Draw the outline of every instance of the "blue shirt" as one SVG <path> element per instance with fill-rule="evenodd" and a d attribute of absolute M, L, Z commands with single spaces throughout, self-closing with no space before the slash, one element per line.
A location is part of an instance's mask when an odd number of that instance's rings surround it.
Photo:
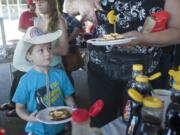
<path fill-rule="evenodd" d="M 31 113 L 37 110 L 45 109 L 48 105 L 48 100 L 46 92 L 46 75 L 33 69 L 28 72 L 22 77 L 21 78 L 15 94 L 12 100 L 16 103 L 22 104 L 26 106 L 28 112 Z M 64 104 L 64 99 L 66 96 L 70 96 L 73 92 L 74 94 L 74 89 L 67 76 L 64 71 L 58 69 L 50 68 L 48 73 L 49 77 L 49 83 L 51 99 L 51 106 L 63 106 Z M 62 131 L 65 125 L 61 124 L 53 125 L 49 125 L 38 122 L 28 122 L 26 126 L 26 132 L 31 132 L 38 135 L 54 135 Z"/>

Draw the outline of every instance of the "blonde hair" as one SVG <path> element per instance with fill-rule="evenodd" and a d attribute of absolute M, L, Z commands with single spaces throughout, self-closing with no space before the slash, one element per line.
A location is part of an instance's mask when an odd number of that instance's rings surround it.
<path fill-rule="evenodd" d="M 58 4 L 57 0 L 47 0 L 48 4 L 49 12 L 48 10 L 49 21 L 48 26 L 48 30 L 49 32 L 53 32 L 57 30 L 58 29 L 59 19 L 60 14 L 61 15 L 58 8 Z"/>

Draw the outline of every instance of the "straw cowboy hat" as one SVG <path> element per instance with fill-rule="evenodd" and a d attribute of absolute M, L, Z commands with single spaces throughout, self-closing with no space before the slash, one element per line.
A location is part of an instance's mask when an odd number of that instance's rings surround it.
<path fill-rule="evenodd" d="M 13 60 L 13 66 L 17 69 L 21 71 L 27 72 L 28 71 L 31 69 L 32 69 L 33 65 L 32 63 L 28 62 L 26 58 L 26 54 L 28 50 L 31 46 L 40 44 L 49 43 L 55 41 L 62 35 L 62 31 L 60 30 L 55 31 L 57 32 L 49 33 L 45 33 L 40 29 L 36 27 L 33 26 L 29 28 L 28 29 L 24 36 L 18 43 L 14 53 Z"/>

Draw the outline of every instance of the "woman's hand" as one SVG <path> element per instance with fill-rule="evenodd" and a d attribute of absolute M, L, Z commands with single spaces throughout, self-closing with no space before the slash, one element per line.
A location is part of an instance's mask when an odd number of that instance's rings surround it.
<path fill-rule="evenodd" d="M 180 43 L 180 20 L 179 16 L 180 10 L 180 1 L 178 0 L 165 0 L 165 5 L 164 10 L 168 12 L 170 16 L 169 21 L 168 19 L 168 24 L 167 29 L 163 30 L 163 31 L 147 33 L 146 34 L 142 34 L 138 32 L 130 32 L 123 34 L 126 36 L 133 36 L 137 37 L 137 39 L 133 40 L 128 44 L 132 45 L 136 45 L 136 44 L 152 46 L 157 47 L 163 47 L 171 45 L 178 44 Z"/>
<path fill-rule="evenodd" d="M 131 32 L 124 33 L 123 36 L 126 37 L 134 37 L 136 38 L 132 40 L 127 44 L 125 45 L 129 47 L 130 46 L 138 45 L 149 46 L 147 42 L 145 40 L 145 34 L 144 34 L 140 32 L 135 31 L 131 31 Z"/>

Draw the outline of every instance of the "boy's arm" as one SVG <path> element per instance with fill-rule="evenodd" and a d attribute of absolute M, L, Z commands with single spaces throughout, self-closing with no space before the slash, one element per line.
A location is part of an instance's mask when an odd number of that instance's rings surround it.
<path fill-rule="evenodd" d="M 65 98 L 65 103 L 69 106 L 73 107 L 77 107 L 77 106 L 73 97 L 72 96 L 68 96 L 66 97 Z"/>
<path fill-rule="evenodd" d="M 35 112 L 31 114 L 28 113 L 25 107 L 26 106 L 22 104 L 18 104 L 17 102 L 16 107 L 16 111 L 19 117 L 24 120 L 26 121 L 37 122 L 37 117 L 36 119 L 35 114 L 38 112 Z"/>

